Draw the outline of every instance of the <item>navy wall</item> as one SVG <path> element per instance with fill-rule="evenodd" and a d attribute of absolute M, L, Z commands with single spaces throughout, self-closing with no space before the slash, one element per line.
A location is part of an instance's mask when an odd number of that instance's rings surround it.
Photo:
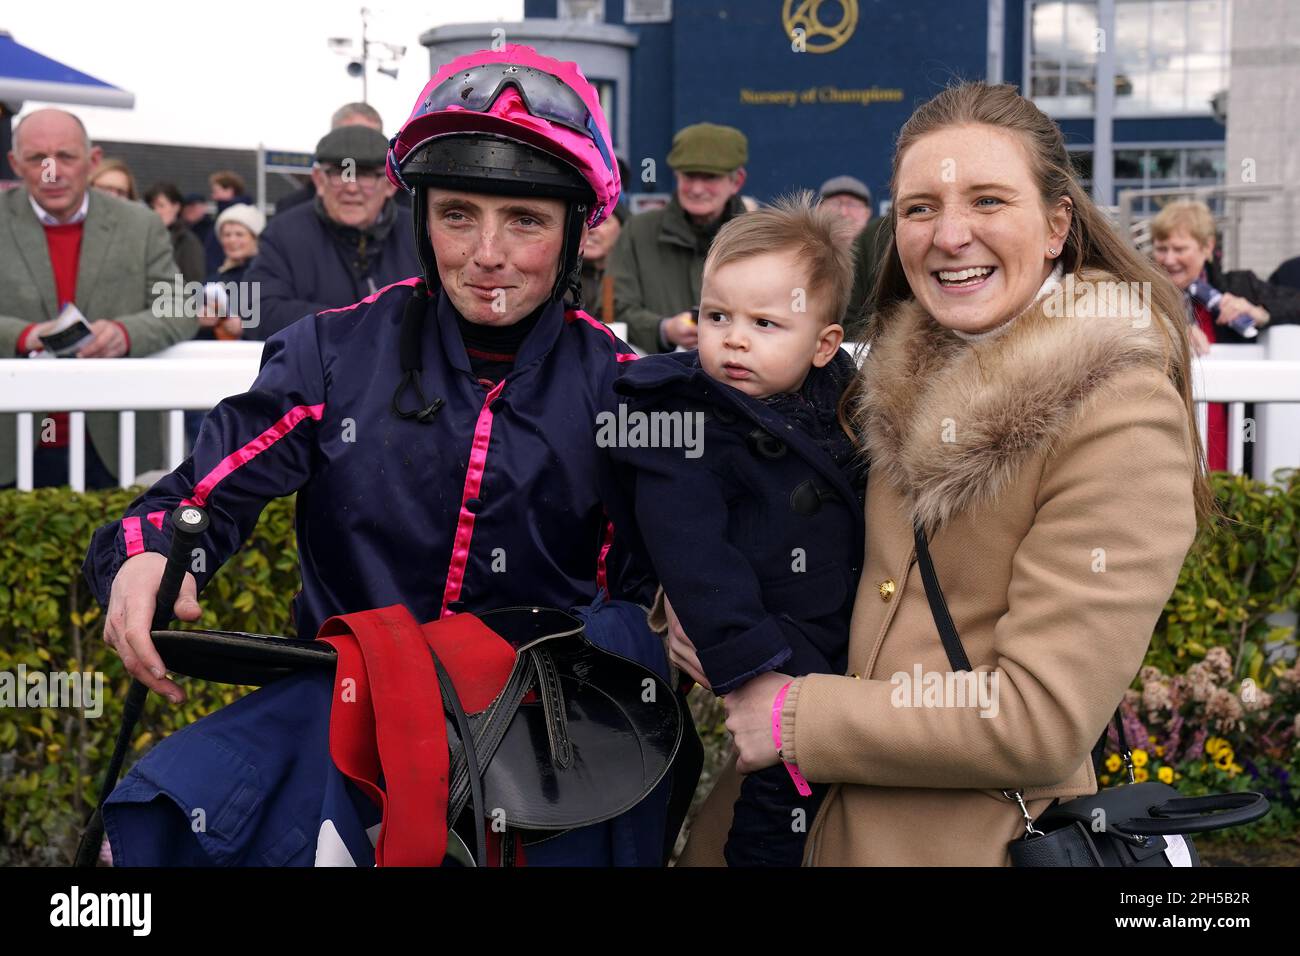
<path fill-rule="evenodd" d="M 885 197 L 892 149 L 899 128 L 916 105 L 956 79 L 983 79 L 987 63 L 987 4 L 981 0 L 857 0 L 858 22 L 845 43 L 829 53 L 794 52 L 782 21 L 783 0 L 676 0 L 670 24 L 625 25 L 640 37 L 632 57 L 631 140 L 622 151 L 633 172 L 627 191 L 670 191 L 673 181 L 665 161 L 674 131 L 688 124 L 707 120 L 737 126 L 750 138 L 749 182 L 744 191 L 765 201 L 790 188 L 815 187 L 831 175 L 850 173 L 866 181 L 878 199 Z M 1177 141 L 1222 141 L 1225 129 L 1209 118 L 1117 120 L 1114 142 Z M 1023 85 L 1024 8 L 1021 0 L 1005 0 L 1004 80 Z M 900 98 L 863 104 L 825 101 L 825 90 L 860 91 L 874 88 Z M 1093 142 L 1092 119 L 1060 121 L 1068 143 L 1081 146 Z M 555 17 L 556 0 L 525 0 L 526 17 Z M 622 24 L 624 0 L 605 0 L 606 22 Z M 644 184 L 640 175 L 645 159 L 653 159 L 658 181 Z M 827 20 L 839 16 L 839 4 L 822 4 Z M 794 102 L 755 102 L 782 96 Z"/>
<path fill-rule="evenodd" d="M 693 122 L 708 121 L 738 126 L 750 139 L 749 181 L 744 192 L 765 200 L 795 187 L 815 187 L 834 174 L 851 173 L 866 181 L 878 197 L 885 195 L 892 147 L 898 129 L 916 105 L 955 79 L 982 79 L 986 67 L 987 7 L 977 0 L 930 0 L 901 4 L 894 0 L 858 0 L 858 21 L 844 44 L 829 53 L 795 52 L 782 22 L 783 0 L 678 0 L 670 24 L 626 25 L 640 37 L 633 55 L 632 133 L 626 156 L 633 173 L 630 191 L 670 191 L 673 182 L 665 161 L 674 131 Z M 874 88 L 898 99 L 866 103 L 828 101 L 831 91 L 867 91 Z M 555 0 L 525 0 L 526 17 L 555 16 Z M 623 0 L 606 0 L 606 23 L 622 23 Z M 654 159 L 657 182 L 641 183 L 643 160 Z M 840 14 L 836 4 L 823 4 L 823 17 L 831 20 Z M 793 103 L 757 101 L 780 96 L 793 97 Z"/>

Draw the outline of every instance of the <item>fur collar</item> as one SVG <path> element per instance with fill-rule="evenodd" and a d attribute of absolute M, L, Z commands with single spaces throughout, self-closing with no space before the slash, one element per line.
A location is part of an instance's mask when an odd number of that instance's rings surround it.
<path fill-rule="evenodd" d="M 933 531 L 955 514 L 997 498 L 1033 454 L 1049 449 L 1076 419 L 1086 402 L 1120 371 L 1145 366 L 1166 375 L 1166 344 L 1154 314 L 1143 328 L 1134 309 L 1120 309 L 1111 317 L 1062 316 L 1063 304 L 1079 303 L 1080 283 L 1108 279 L 1102 273 L 1074 275 L 1075 283 L 1040 300 L 1003 334 L 986 341 L 966 342 L 934 321 L 914 299 L 899 304 L 882 318 L 882 330 L 863 365 L 864 387 L 852 413 L 871 461 L 871 480 L 887 480 L 910 502 L 911 516 Z"/>

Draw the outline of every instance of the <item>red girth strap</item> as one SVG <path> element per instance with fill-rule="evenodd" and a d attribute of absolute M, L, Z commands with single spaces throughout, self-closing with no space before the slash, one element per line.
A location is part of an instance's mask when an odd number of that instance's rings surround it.
<path fill-rule="evenodd" d="M 502 689 L 514 664 L 514 648 L 472 615 L 462 614 L 420 626 L 402 605 L 332 617 L 323 624 L 316 638 L 332 645 L 338 654 L 330 723 L 330 751 L 335 765 L 381 808 L 382 823 L 374 854 L 377 866 L 438 866 L 445 856 L 449 769 L 447 729 L 436 671 L 428 649 L 433 648 L 449 674 L 468 715 L 484 710 Z"/>

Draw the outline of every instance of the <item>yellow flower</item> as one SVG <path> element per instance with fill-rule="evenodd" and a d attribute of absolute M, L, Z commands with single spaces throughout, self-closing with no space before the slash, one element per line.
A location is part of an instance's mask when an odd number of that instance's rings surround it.
<path fill-rule="evenodd" d="M 1137 749 L 1132 751 L 1132 760 L 1135 767 L 1140 768 L 1146 766 L 1149 761 L 1148 753 L 1142 749 Z"/>
<path fill-rule="evenodd" d="M 1108 786 L 1110 782 L 1110 777 L 1107 773 L 1100 776 L 1099 781 L 1103 786 Z"/>
<path fill-rule="evenodd" d="M 1163 758 L 1165 754 L 1165 747 L 1161 745 L 1155 747 L 1155 755 L 1160 758 Z"/>
<path fill-rule="evenodd" d="M 1174 772 L 1172 768 L 1167 766 L 1161 766 L 1157 772 L 1157 776 L 1160 782 L 1167 784 L 1171 784 L 1174 779 Z"/>
<path fill-rule="evenodd" d="M 1205 754 L 1212 757 L 1223 747 L 1227 745 L 1227 741 L 1219 737 L 1209 737 L 1203 745 Z"/>
<path fill-rule="evenodd" d="M 1134 781 L 1139 783 L 1146 782 L 1149 778 L 1149 771 L 1143 767 L 1141 768 L 1137 768 L 1134 773 Z"/>
<path fill-rule="evenodd" d="M 1149 735 L 1149 744 L 1155 745 L 1157 741 L 1157 737 L 1153 735 Z"/>
<path fill-rule="evenodd" d="M 1107 759 L 1105 765 L 1106 769 L 1111 772 L 1117 772 L 1123 764 L 1123 762 L 1119 754 L 1111 754 Z"/>
<path fill-rule="evenodd" d="M 1228 770 L 1233 764 L 1234 755 L 1232 749 L 1225 744 L 1223 747 L 1219 748 L 1214 758 L 1214 763 L 1217 768 L 1223 770 Z"/>

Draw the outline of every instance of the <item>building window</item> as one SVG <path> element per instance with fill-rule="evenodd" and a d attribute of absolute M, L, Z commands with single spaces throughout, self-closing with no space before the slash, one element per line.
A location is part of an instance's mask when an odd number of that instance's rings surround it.
<path fill-rule="evenodd" d="M 1028 94 L 1050 116 L 1091 116 L 1095 107 L 1095 73 L 1098 53 L 1108 42 L 1115 53 L 1115 115 L 1121 117 L 1165 115 L 1212 115 L 1211 97 L 1228 86 L 1231 0 L 1116 0 L 1114 37 L 1105 37 L 1098 24 L 1096 0 L 1026 0 L 1026 70 Z"/>
<path fill-rule="evenodd" d="M 1200 186 L 1215 186 L 1224 184 L 1226 158 L 1224 144 L 1144 145 L 1117 143 L 1114 148 L 1113 180 L 1116 196 L 1125 189 L 1183 189 Z M 1094 156 L 1091 149 L 1070 150 L 1070 159 L 1087 192 L 1091 192 Z M 1133 209 L 1140 213 L 1154 212 L 1165 199 L 1142 197 L 1135 201 Z"/>
<path fill-rule="evenodd" d="M 604 0 L 558 0 L 558 20 L 572 20 L 593 23 L 600 23 L 605 21 Z"/>

